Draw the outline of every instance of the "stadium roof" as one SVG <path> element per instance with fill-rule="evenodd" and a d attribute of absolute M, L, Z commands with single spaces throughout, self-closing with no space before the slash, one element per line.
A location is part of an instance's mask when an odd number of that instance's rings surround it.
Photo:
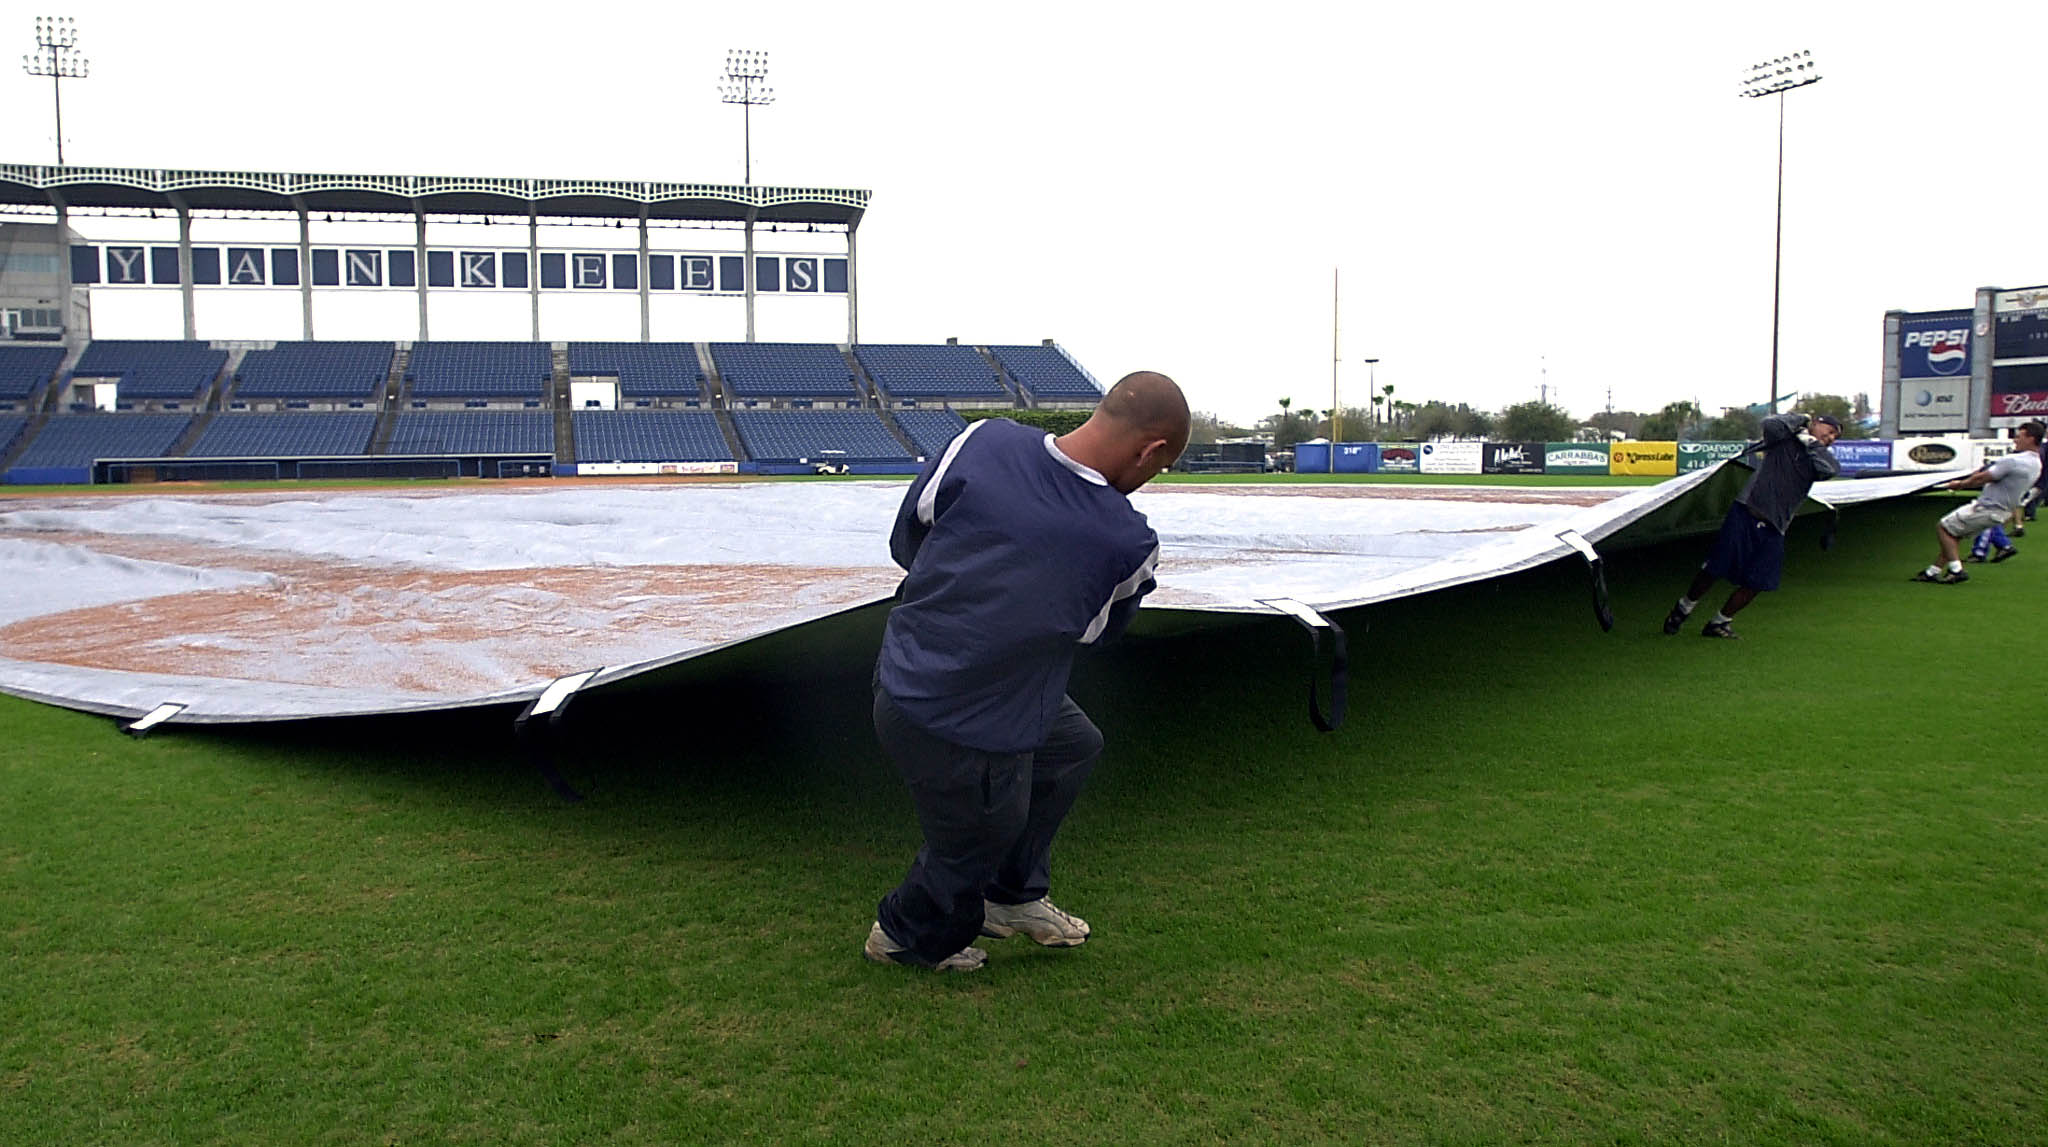
<path fill-rule="evenodd" d="M 292 211 L 301 208 L 329 212 L 527 215 L 530 209 L 542 217 L 638 219 L 644 210 L 648 218 L 701 221 L 744 221 L 751 209 L 762 223 L 856 224 L 872 194 L 865 190 L 604 180 L 308 174 L 0 164 L 0 206 L 178 209 L 237 211 Z"/>

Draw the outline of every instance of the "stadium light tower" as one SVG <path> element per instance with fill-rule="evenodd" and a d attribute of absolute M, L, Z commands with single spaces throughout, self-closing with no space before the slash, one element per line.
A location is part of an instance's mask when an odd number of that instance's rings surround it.
<path fill-rule="evenodd" d="M 1784 151 L 1784 94 L 1791 90 L 1817 83 L 1822 77 L 1809 49 L 1759 63 L 1748 70 L 1743 79 L 1739 94 L 1744 98 L 1760 98 L 1772 95 L 1778 96 L 1778 144 L 1776 230 L 1774 245 L 1774 278 L 1770 391 L 1767 404 L 1767 413 L 1777 413 L 1779 362 L 1779 323 L 1781 290 Z"/>
<path fill-rule="evenodd" d="M 768 57 L 765 51 L 730 50 L 720 86 L 722 103 L 742 105 L 745 158 L 745 183 L 751 186 L 751 139 L 750 114 L 752 106 L 766 106 L 774 102 L 774 92 L 765 82 L 768 72 Z"/>
<path fill-rule="evenodd" d="M 76 52 L 77 32 L 74 19 L 67 17 L 36 17 L 35 28 L 38 50 L 36 55 L 23 55 L 24 72 L 32 76 L 47 76 L 52 79 L 55 116 L 57 165 L 64 166 L 61 112 L 61 81 L 68 78 L 88 78 L 90 61 Z"/>

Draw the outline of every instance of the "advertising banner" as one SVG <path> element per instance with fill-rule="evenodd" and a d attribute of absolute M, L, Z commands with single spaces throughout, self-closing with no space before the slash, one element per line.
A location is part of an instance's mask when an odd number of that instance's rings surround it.
<path fill-rule="evenodd" d="M 1969 309 L 1909 314 L 1901 320 L 1899 356 L 1901 379 L 1953 378 L 1966 382 L 1970 374 L 1970 326 L 1973 313 Z"/>
<path fill-rule="evenodd" d="M 1888 440 L 1842 440 L 1835 441 L 1830 450 L 1839 462 L 1843 473 L 1847 474 L 1878 470 L 1888 470 L 1892 468 L 1893 443 Z"/>
<path fill-rule="evenodd" d="M 1544 450 L 1544 471 L 1549 474 L 1607 475 L 1610 471 L 1609 447 L 1607 443 L 1546 443 Z"/>
<path fill-rule="evenodd" d="M 2048 362 L 2035 363 L 1999 364 L 1993 366 L 1989 413 L 1994 425 L 2014 425 L 2026 419 L 2048 416 Z"/>
<path fill-rule="evenodd" d="M 698 462 L 585 462 L 577 464 L 572 473 L 581 476 L 663 476 L 733 474 L 738 473 L 738 464 L 734 462 Z"/>
<path fill-rule="evenodd" d="M 1721 461 L 1741 454 L 1747 443 L 1724 441 L 1692 441 L 1678 443 L 1678 472 L 1683 473 L 1709 468 Z"/>
<path fill-rule="evenodd" d="M 1674 441 L 1624 441 L 1613 443 L 1610 449 L 1610 472 L 1616 475 L 1674 476 L 1677 472 L 1678 443 Z"/>
<path fill-rule="evenodd" d="M 1381 444 L 1378 449 L 1378 473 L 1420 473 L 1421 446 L 1410 443 Z"/>
<path fill-rule="evenodd" d="M 1905 379 L 1900 383 L 1899 430 L 1915 432 L 1967 430 L 1968 421 L 1968 377 L 1954 379 Z"/>
<path fill-rule="evenodd" d="M 1968 468 L 1973 467 L 1975 457 L 1970 440 L 1962 438 L 1901 438 L 1892 444 L 1891 469 L 1903 471 L 1917 471 Z"/>
<path fill-rule="evenodd" d="M 1545 472 L 1545 443 L 1501 443 L 1489 442 L 1483 444 L 1482 471 L 1489 474 L 1540 474 Z"/>
<path fill-rule="evenodd" d="M 1336 448 L 1335 468 L 1337 473 L 1370 473 L 1376 468 L 1378 445 L 1374 443 L 1337 443 Z"/>
<path fill-rule="evenodd" d="M 1425 473 L 1458 474 L 1478 474 L 1482 472 L 1483 460 L 1482 443 L 1475 442 L 1435 442 L 1422 444 L 1421 470 Z"/>

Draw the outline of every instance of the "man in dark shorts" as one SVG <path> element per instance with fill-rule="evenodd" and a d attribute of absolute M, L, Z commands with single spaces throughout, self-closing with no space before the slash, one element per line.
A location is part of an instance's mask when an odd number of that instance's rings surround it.
<path fill-rule="evenodd" d="M 1674 636 L 1718 578 L 1736 585 L 1721 610 L 1702 629 L 1703 637 L 1735 639 L 1731 619 L 1761 592 L 1779 588 L 1786 529 L 1815 481 L 1835 477 L 1841 467 L 1829 448 L 1840 433 L 1840 424 L 1833 416 L 1788 413 L 1764 418 L 1757 468 L 1727 513 L 1715 545 L 1706 562 L 1664 620 L 1663 633 Z"/>
<path fill-rule="evenodd" d="M 1075 654 L 1121 634 L 1154 584 L 1159 539 L 1126 497 L 1173 463 L 1189 438 L 1189 409 L 1176 383 L 1162 374 L 1140 372 L 1121 379 L 1082 426 L 1061 438 L 999 418 L 971 423 L 927 467 L 905 495 L 891 538 L 891 554 L 907 571 L 888 621 L 875 675 L 874 722 L 878 737 L 910 789 L 925 840 L 901 884 L 881 900 L 863 952 L 869 960 L 949 971 L 974 971 L 988 958 L 973 938 L 1025 935 L 1041 945 L 1074 948 L 1090 938 L 1089 924 L 1051 903 L 1049 860 L 1054 835 L 1077 798 L 1103 748 L 1102 734 L 1065 692 Z"/>

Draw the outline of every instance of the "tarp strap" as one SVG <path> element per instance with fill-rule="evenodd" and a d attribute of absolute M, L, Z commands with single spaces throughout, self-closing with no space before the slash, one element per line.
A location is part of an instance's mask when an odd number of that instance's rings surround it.
<path fill-rule="evenodd" d="M 1602 558 L 1589 542 L 1577 530 L 1568 530 L 1557 534 L 1558 539 L 1579 553 L 1587 562 L 1592 585 L 1593 601 L 1596 619 L 1603 631 L 1612 631 L 1614 618 L 1609 605 L 1609 595 L 1604 576 L 1604 567 Z"/>
<path fill-rule="evenodd" d="M 186 704 L 166 702 L 158 705 L 149 712 L 129 725 L 123 727 L 123 732 L 138 738 L 146 736 L 158 725 L 182 712 L 187 708 Z"/>
<path fill-rule="evenodd" d="M 1262 599 L 1262 604 L 1293 617 L 1309 634 L 1311 656 L 1307 686 L 1309 713 L 1312 724 L 1321 732 L 1333 732 L 1341 726 L 1345 718 L 1348 689 L 1348 645 L 1345 630 L 1335 622 L 1298 599 Z M 1324 632 L 1329 634 L 1331 654 L 1330 681 L 1330 705 L 1327 714 L 1318 701 L 1317 679 L 1322 661 L 1322 639 Z"/>
<path fill-rule="evenodd" d="M 1828 520 L 1820 540 L 1820 548 L 1825 552 L 1833 549 L 1841 517 L 1840 508 L 1827 504 Z"/>
<path fill-rule="evenodd" d="M 562 735 L 563 723 L 570 703 L 578 691 L 601 671 L 594 669 L 556 678 L 514 721 L 515 733 L 528 752 L 529 759 L 554 791 L 564 799 L 573 802 L 582 801 L 583 795 L 567 783 L 554 762 L 554 750 Z"/>

